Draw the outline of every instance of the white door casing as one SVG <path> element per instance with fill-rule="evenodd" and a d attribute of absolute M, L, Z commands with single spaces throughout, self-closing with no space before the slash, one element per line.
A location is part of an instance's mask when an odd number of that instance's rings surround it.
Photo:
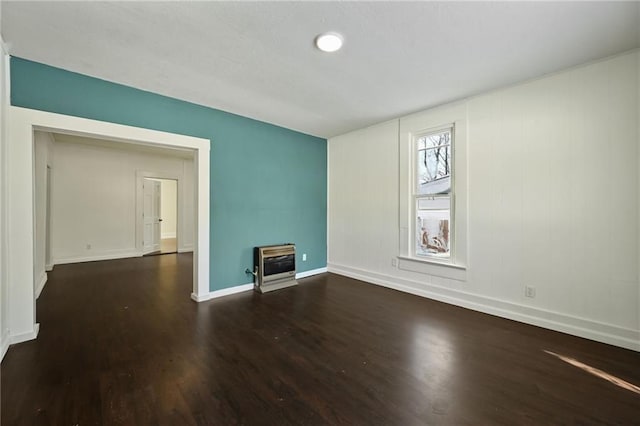
<path fill-rule="evenodd" d="M 14 183 L 7 186 L 7 221 L 9 225 L 7 234 L 8 262 L 12 267 L 7 271 L 9 285 L 8 298 L 12 308 L 9 313 L 10 342 L 13 344 L 36 338 L 39 328 L 35 316 L 35 295 L 33 287 L 34 241 L 33 217 L 34 207 L 33 144 L 33 130 L 66 133 L 103 139 L 107 139 L 136 144 L 193 150 L 197 180 L 196 194 L 193 289 L 192 300 L 206 301 L 210 292 L 210 259 L 209 255 L 210 227 L 210 140 L 70 116 L 12 106 L 8 106 L 7 135 L 6 141 L 7 157 L 7 180 Z"/>
<path fill-rule="evenodd" d="M 143 181 L 143 241 L 143 254 L 147 254 L 160 250 L 161 226 L 160 228 L 161 184 L 159 181 L 145 178 Z"/>
<path fill-rule="evenodd" d="M 145 208 L 144 203 L 144 184 L 146 180 L 156 181 L 161 184 L 161 180 L 166 180 L 170 179 L 176 181 L 177 222 L 176 227 L 176 237 L 178 252 L 181 246 L 181 240 L 187 220 L 194 220 L 197 218 L 187 218 L 184 214 L 184 200 L 182 199 L 184 188 L 184 175 L 177 173 L 172 173 L 155 170 L 136 170 L 136 235 L 135 233 L 136 249 L 142 255 L 152 252 L 142 243 L 147 241 L 145 234 L 145 223 L 143 213 Z M 159 242 L 162 238 L 162 226 L 159 226 L 160 231 Z M 160 203 L 159 213 L 160 219 L 162 210 Z"/>

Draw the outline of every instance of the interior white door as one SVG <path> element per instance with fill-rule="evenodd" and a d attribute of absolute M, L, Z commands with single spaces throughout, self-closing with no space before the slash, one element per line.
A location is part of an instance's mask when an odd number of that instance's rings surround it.
<path fill-rule="evenodd" d="M 161 182 L 156 180 L 144 178 L 143 183 L 143 254 L 151 253 L 156 251 L 160 251 L 161 235 L 161 228 L 160 224 L 162 220 L 160 216 L 161 206 Z"/>

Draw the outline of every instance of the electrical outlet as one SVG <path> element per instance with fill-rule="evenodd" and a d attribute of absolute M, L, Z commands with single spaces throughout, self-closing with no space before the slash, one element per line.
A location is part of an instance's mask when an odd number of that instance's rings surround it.
<path fill-rule="evenodd" d="M 535 287 L 531 286 L 525 286 L 525 297 L 531 298 L 535 298 L 536 294 L 536 290 Z"/>
<path fill-rule="evenodd" d="M 306 261 L 307 259 L 307 254 L 305 253 L 303 253 L 302 257 L 302 261 Z"/>
<path fill-rule="evenodd" d="M 396 259 L 395 257 L 391 259 L 391 266 L 393 267 L 397 267 L 397 257 Z"/>

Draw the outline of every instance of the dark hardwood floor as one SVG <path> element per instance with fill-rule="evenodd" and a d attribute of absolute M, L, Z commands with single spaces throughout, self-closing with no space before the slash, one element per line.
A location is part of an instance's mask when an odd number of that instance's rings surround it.
<path fill-rule="evenodd" d="M 357 425 L 492 424 L 640 424 L 640 353 L 626 350 L 462 309 L 327 273 L 302 280 L 299 286 L 261 295 L 251 291 L 198 304 L 190 300 L 192 259 L 189 253 L 59 266 L 53 271 L 36 307 L 41 328 L 38 340 L 11 346 L 1 366 L 1 425 L 220 425 L 353 424 Z"/>

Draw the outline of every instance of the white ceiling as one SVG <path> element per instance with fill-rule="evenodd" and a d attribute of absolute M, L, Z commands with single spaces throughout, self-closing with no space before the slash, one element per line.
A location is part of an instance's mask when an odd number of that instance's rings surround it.
<path fill-rule="evenodd" d="M 239 114 L 322 137 L 329 137 L 402 115 L 639 47 L 640 43 L 640 3 L 584 2 L 468 2 L 163 2 L 1 2 L 2 34 L 12 55 Z M 314 50 L 313 39 L 318 33 L 330 30 L 344 34 L 345 48 L 331 55 Z"/>

